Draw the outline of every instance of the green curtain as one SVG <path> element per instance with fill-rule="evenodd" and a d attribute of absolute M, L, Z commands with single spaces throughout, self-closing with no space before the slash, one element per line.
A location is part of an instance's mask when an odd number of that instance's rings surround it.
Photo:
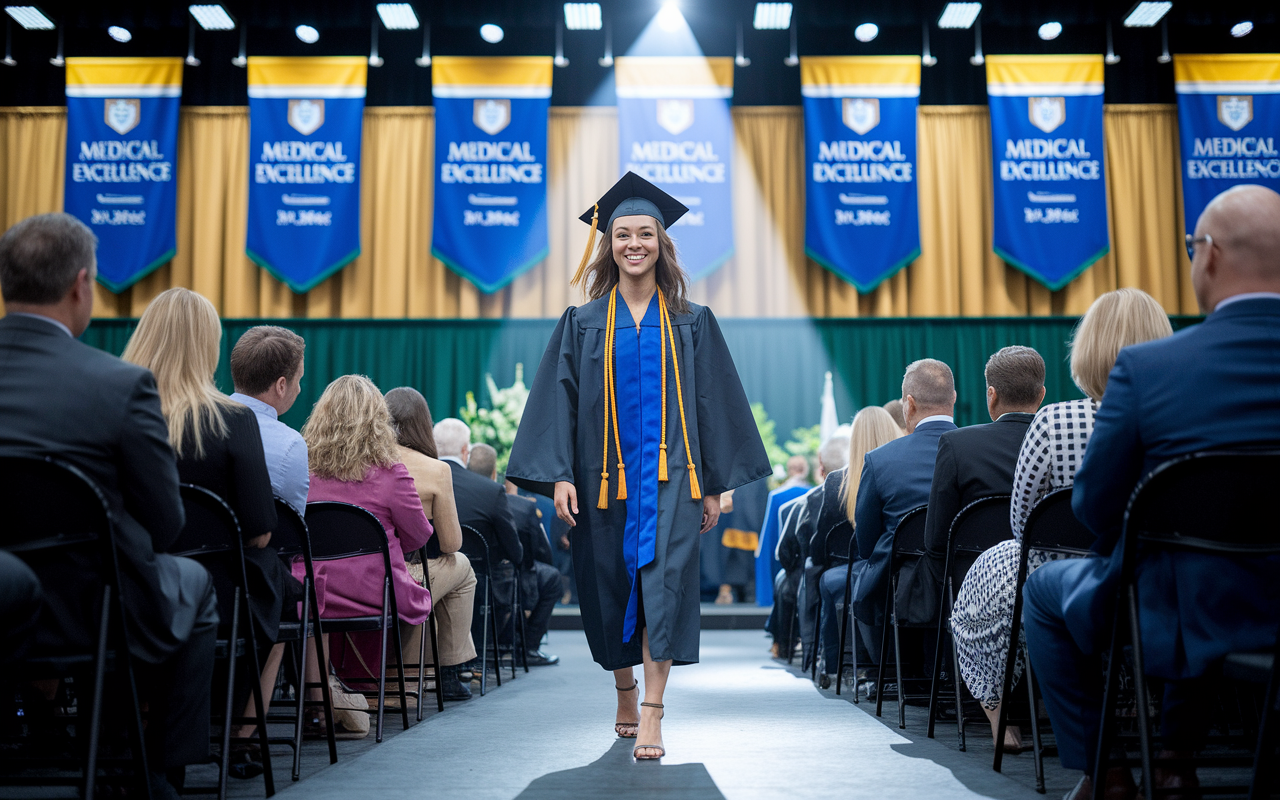
<path fill-rule="evenodd" d="M 844 423 L 860 408 L 899 397 L 903 370 L 910 361 L 931 356 L 951 365 L 957 379 L 956 422 L 963 426 L 987 421 L 983 368 L 990 353 L 1012 343 L 1034 347 L 1047 361 L 1046 402 L 1082 397 L 1070 378 L 1068 340 L 1077 321 L 1074 317 L 1028 318 L 798 319 L 724 319 L 720 323 L 749 399 L 763 404 L 784 441 L 794 428 L 818 423 L 824 372 L 833 371 L 837 409 Z M 230 346 L 253 324 L 278 324 L 293 330 L 306 339 L 305 375 L 299 400 L 282 421 L 299 428 L 326 385 L 340 375 L 358 371 L 369 376 L 384 392 L 398 386 L 413 386 L 424 394 L 436 420 L 457 415 L 470 390 L 482 407 L 488 405 L 487 373 L 500 388 L 513 383 L 518 363 L 523 365 L 525 383 L 530 385 L 556 320 L 308 320 L 296 319 L 226 319 L 217 382 L 222 390 L 230 393 L 229 356 Z M 114 354 L 122 352 L 136 320 L 98 319 L 85 332 L 83 341 Z M 1175 317 L 1175 330 L 1199 320 L 1192 317 Z"/>

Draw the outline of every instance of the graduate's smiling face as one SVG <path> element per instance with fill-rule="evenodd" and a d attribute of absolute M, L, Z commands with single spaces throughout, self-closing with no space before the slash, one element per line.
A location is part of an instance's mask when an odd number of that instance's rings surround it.
<path fill-rule="evenodd" d="M 614 258 L 621 272 L 632 278 L 640 278 L 655 270 L 659 252 L 659 244 L 656 219 L 647 215 L 631 215 L 619 217 L 614 221 L 612 228 L 612 247 Z"/>

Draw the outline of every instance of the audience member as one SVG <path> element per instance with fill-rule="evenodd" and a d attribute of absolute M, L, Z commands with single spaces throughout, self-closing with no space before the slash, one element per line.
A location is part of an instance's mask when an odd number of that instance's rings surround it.
<path fill-rule="evenodd" d="M 461 524 L 475 528 L 487 542 L 495 562 L 506 560 L 517 566 L 523 562 L 523 549 L 503 488 L 491 479 L 468 470 L 467 463 L 471 451 L 470 428 L 458 418 L 446 418 L 435 424 L 434 434 L 441 460 L 447 463 L 451 470 L 454 494 Z"/>
<path fill-rule="evenodd" d="M 755 557 L 764 523 L 769 491 L 767 477 L 722 494 L 722 512 L 715 528 L 702 539 L 708 541 L 706 537 L 715 537 L 711 540 L 720 544 L 718 552 L 719 583 L 716 603 L 748 602 L 748 595 L 754 595 Z"/>
<path fill-rule="evenodd" d="M 956 639 L 959 673 L 992 722 L 993 738 L 997 728 L 1021 550 L 1021 537 L 1031 510 L 1049 491 L 1071 486 L 1094 426 L 1094 417 L 1119 350 L 1129 345 L 1168 336 L 1173 333 L 1167 315 L 1152 297 L 1137 289 L 1125 288 L 1103 294 L 1090 307 L 1077 328 L 1071 346 L 1071 370 L 1074 381 L 1087 398 L 1050 404 L 1038 410 L 1022 443 L 1014 473 L 1010 523 L 1014 536 L 983 553 L 969 570 L 957 594 L 950 622 Z M 1021 748 L 1021 730 L 1016 726 L 1007 728 L 1006 745 L 1012 752 Z M 1049 560 L 1049 555 L 1033 549 L 1028 557 L 1028 575 Z M 1024 655 L 1020 646 L 1014 680 L 1021 674 Z"/>
<path fill-rule="evenodd" d="M 795 650 L 800 626 L 797 619 L 797 601 L 804 571 L 807 543 L 802 550 L 801 543 L 802 531 L 807 530 L 809 508 L 806 502 L 807 495 L 801 495 L 782 505 L 778 512 L 781 520 L 779 540 L 775 555 L 780 567 L 774 578 L 774 606 L 765 623 L 772 639 L 771 654 L 774 658 L 784 657 Z"/>
<path fill-rule="evenodd" d="M 151 708 L 146 732 L 153 797 L 176 798 L 187 766 L 209 759 L 210 695 L 218 614 L 212 579 L 204 567 L 192 560 L 164 554 L 185 524 L 175 459 L 153 374 L 77 341 L 90 323 L 95 285 L 97 239 L 88 227 L 68 214 L 33 216 L 13 226 L 0 239 L 0 289 L 8 311 L 0 326 L 0 456 L 57 457 L 77 467 L 95 483 L 112 508 L 123 583 L 119 597 L 131 622 L 130 649 L 139 662 L 139 692 Z M 43 577 L 49 582 L 36 634 L 39 647 L 91 649 L 96 639 L 98 623 L 82 611 L 97 604 L 101 563 L 77 551 Z"/>
<path fill-rule="evenodd" d="M 883 409 L 889 414 L 905 436 L 906 434 L 906 426 L 903 409 L 903 403 L 901 399 L 896 398 L 889 401 L 883 405 Z"/>
<path fill-rule="evenodd" d="M 987 408 L 992 423 L 972 426 L 943 434 L 939 441 L 926 518 L 924 557 L 902 568 L 899 587 L 899 610 L 908 625 L 932 625 L 939 614 L 950 527 L 958 512 L 974 500 L 987 496 L 1011 494 L 1013 485 L 1013 473 L 1023 438 L 1045 394 L 1045 366 L 1042 357 L 1030 347 L 1012 346 L 1000 349 L 988 359 L 985 369 Z"/>
<path fill-rule="evenodd" d="M 810 466 L 806 457 L 793 454 L 786 463 L 786 479 L 778 488 L 770 492 L 767 499 L 764 524 L 756 554 L 755 584 L 757 605 L 763 607 L 773 605 L 773 583 L 780 566 L 776 558 L 776 550 L 780 535 L 780 509 L 787 502 L 804 494 L 811 488 L 808 481 Z"/>
<path fill-rule="evenodd" d="M 1206 321 L 1170 337 L 1123 348 L 1111 371 L 1084 459 L 1075 477 L 1072 506 L 1078 519 L 1097 536 L 1091 557 L 1046 563 L 1026 582 L 1024 603 L 1028 650 L 1049 711 L 1064 768 L 1086 770 L 1072 797 L 1090 797 L 1102 702 L 1100 653 L 1109 638 L 1123 547 L 1120 542 L 1126 505 L 1138 481 L 1160 464 L 1197 451 L 1280 448 L 1280 419 L 1274 375 L 1280 374 L 1280 195 L 1268 188 L 1245 185 L 1221 193 L 1205 208 L 1188 243 L 1193 252 L 1190 280 Z M 1276 558 L 1212 556 L 1174 551 L 1145 561 L 1138 571 L 1142 647 L 1147 673 L 1165 682 L 1160 758 L 1183 759 L 1198 746 L 1209 725 L 1199 705 L 1217 694 L 1195 681 L 1217 665 L 1227 652 L 1267 650 L 1274 644 L 1280 595 Z M 1194 768 L 1179 765 L 1155 769 L 1155 788 L 1199 796 Z M 1106 775 L 1108 795 L 1132 796 L 1135 792 L 1128 768 L 1117 768 Z"/>
<path fill-rule="evenodd" d="M 476 580 L 470 561 L 460 550 L 462 539 L 449 466 L 438 460 L 431 414 L 426 400 L 415 388 L 401 387 L 388 391 L 386 401 L 396 432 L 400 459 L 412 477 L 425 514 L 435 530 L 439 554 L 427 559 L 427 571 L 438 633 L 439 656 L 444 697 L 448 700 L 465 700 L 471 697 L 470 688 L 459 679 L 460 666 L 476 656 L 471 630 Z M 416 661 L 420 648 L 421 627 L 416 627 L 404 642 L 405 662 Z"/>
<path fill-rule="evenodd" d="M 847 427 L 825 441 L 819 449 L 815 479 L 817 486 L 803 497 L 807 510 L 804 524 L 796 530 L 800 533 L 799 545 L 804 562 L 803 587 L 797 601 L 801 607 L 802 635 L 815 645 L 811 650 L 816 658 L 820 647 L 820 633 L 817 629 L 818 608 L 822 600 L 820 589 L 821 575 L 829 566 L 824 547 L 827 534 L 838 524 L 840 517 L 828 499 L 838 494 L 839 480 L 833 478 L 833 474 L 844 468 L 847 462 L 850 433 Z M 824 688 L 830 683 L 824 671 L 820 680 Z"/>

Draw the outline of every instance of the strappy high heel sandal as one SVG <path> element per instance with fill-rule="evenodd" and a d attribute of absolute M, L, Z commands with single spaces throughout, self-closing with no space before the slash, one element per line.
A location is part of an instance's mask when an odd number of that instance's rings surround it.
<path fill-rule="evenodd" d="M 665 756 L 665 748 L 661 745 L 637 745 L 633 750 L 633 757 L 637 760 L 656 760 Z M 638 751 L 642 749 L 649 749 L 661 751 L 655 756 L 639 756 Z M 643 702 L 639 705 L 664 709 L 664 704 Z M 660 720 L 665 717 L 665 712 L 663 709 Z"/>
<path fill-rule="evenodd" d="M 634 723 L 619 722 L 615 724 L 615 732 L 619 738 L 635 738 L 638 734 L 638 722 Z M 622 688 L 615 686 L 615 690 L 619 692 L 629 692 L 638 689 L 638 680 L 629 688 Z"/>

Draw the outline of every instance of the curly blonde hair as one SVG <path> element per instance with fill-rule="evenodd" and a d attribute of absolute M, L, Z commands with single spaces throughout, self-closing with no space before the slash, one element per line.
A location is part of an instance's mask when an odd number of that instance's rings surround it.
<path fill-rule="evenodd" d="M 389 467 L 399 461 L 396 436 L 391 417 L 383 395 L 369 378 L 361 375 L 345 375 L 334 380 L 323 392 L 301 432 L 308 447 L 309 471 L 314 475 L 349 482 L 363 481 L 372 467 Z"/>

